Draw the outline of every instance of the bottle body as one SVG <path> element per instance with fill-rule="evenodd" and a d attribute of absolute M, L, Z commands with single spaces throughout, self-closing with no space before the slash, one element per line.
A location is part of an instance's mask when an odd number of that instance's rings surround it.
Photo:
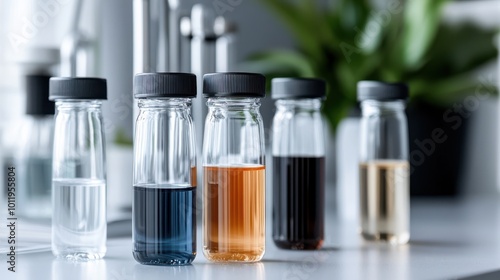
<path fill-rule="evenodd" d="M 261 259 L 265 251 L 265 150 L 262 118 L 258 110 L 260 103 L 260 98 L 214 98 L 208 98 L 209 112 L 206 119 L 203 152 L 204 211 L 203 218 L 204 227 L 203 244 L 204 255 L 211 261 L 226 262 L 253 262 Z"/>
<path fill-rule="evenodd" d="M 93 100 L 65 100 L 56 102 L 56 109 L 54 136 L 52 189 L 53 212 L 52 217 L 52 250 L 54 255 L 70 259 L 81 260 L 101 259 L 106 254 L 106 235 L 107 231 L 106 216 L 106 183 L 105 160 L 105 147 L 101 108 L 101 101 Z"/>
<path fill-rule="evenodd" d="M 405 103 L 401 100 L 386 101 L 366 100 L 361 103 L 363 115 L 361 122 L 360 179 L 360 207 L 361 233 L 364 239 L 384 241 L 393 244 L 403 244 L 408 242 L 409 238 L 409 183 L 408 136 L 407 119 L 404 111 Z"/>
<path fill-rule="evenodd" d="M 19 166 L 19 202 L 22 207 L 19 208 L 19 214 L 26 217 L 50 219 L 52 211 L 51 191 L 52 185 L 52 160 L 54 117 L 53 115 L 39 115 L 35 116 L 28 116 L 24 124 L 20 141 L 21 147 L 17 161 L 17 166 Z"/>
<path fill-rule="evenodd" d="M 324 135 L 324 124 L 320 113 L 321 99 L 278 100 L 276 104 L 277 110 L 273 120 L 273 143 L 272 147 L 273 163 L 273 240 L 278 247 L 284 249 L 319 249 L 323 243 L 324 237 L 325 152 Z"/>
<path fill-rule="evenodd" d="M 190 113 L 191 101 L 187 98 L 171 98 L 167 99 L 140 99 L 139 104 L 140 109 L 136 124 L 134 147 L 134 190 L 133 213 L 133 254 L 138 263 L 156 265 L 179 265 L 190 264 L 196 256 L 196 151 L 193 121 Z"/>

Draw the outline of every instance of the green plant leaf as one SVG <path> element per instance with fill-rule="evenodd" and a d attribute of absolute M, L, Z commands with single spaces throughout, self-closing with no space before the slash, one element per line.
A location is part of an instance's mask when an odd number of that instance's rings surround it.
<path fill-rule="evenodd" d="M 301 7 L 292 1 L 274 0 L 261 0 L 273 10 L 284 22 L 288 26 L 292 33 L 296 38 L 301 48 L 308 53 L 310 57 L 317 59 L 320 55 L 320 47 L 315 32 L 312 32 L 311 25 L 312 21 L 308 20 L 307 14 L 302 11 Z"/>
<path fill-rule="evenodd" d="M 249 57 L 247 61 L 249 62 L 247 65 L 254 68 L 259 68 L 266 71 L 263 72 L 278 72 L 284 69 L 289 72 L 295 72 L 298 76 L 307 77 L 314 77 L 314 71 L 312 67 L 308 58 L 301 54 L 296 52 L 290 51 L 270 51 L 272 52 L 261 53 L 255 54 Z M 253 65 L 249 64 L 253 63 Z"/>
<path fill-rule="evenodd" d="M 441 24 L 435 40 L 425 58 L 425 62 L 422 68 L 415 73 L 415 75 L 428 77 L 431 79 L 438 77 L 454 75 L 466 73 L 473 69 L 477 68 L 492 60 L 498 56 L 498 50 L 492 39 L 497 32 L 494 30 L 484 30 L 470 23 L 466 23 L 458 25 Z"/>
<path fill-rule="evenodd" d="M 365 25 L 369 16 L 370 12 L 373 8 L 368 0 L 339 0 L 337 5 L 332 5 L 332 13 L 336 15 L 337 21 L 338 26 L 342 29 L 348 34 L 352 34 L 355 30 L 355 28 L 362 29 Z"/>
<path fill-rule="evenodd" d="M 496 86 L 488 81 L 474 79 L 468 74 L 464 74 L 435 80 L 433 83 L 426 79 L 420 80 L 414 80 L 409 83 L 411 93 L 413 98 L 427 101 L 441 106 L 445 106 L 460 101 L 467 96 L 477 93 L 478 91 L 482 94 L 486 93 L 490 95 L 497 95 L 498 93 Z"/>
<path fill-rule="evenodd" d="M 371 34 L 372 38 L 365 44 L 358 45 L 359 35 L 368 32 L 369 25 L 376 21 L 377 10 L 373 8 L 368 0 L 333 0 L 328 7 L 311 0 L 261 0 L 288 26 L 294 35 L 298 48 L 294 51 L 275 51 L 263 53 L 251 57 L 249 63 L 253 65 L 255 70 L 265 73 L 268 78 L 279 76 L 302 77 L 317 77 L 325 79 L 328 85 L 327 97 L 322 110 L 334 132 L 339 122 L 356 103 L 356 83 L 361 80 L 379 80 L 389 82 L 409 82 L 412 99 L 421 99 L 436 105 L 450 105 L 466 95 L 474 93 L 480 83 L 472 78 L 477 69 L 497 56 L 499 52 L 492 43 L 496 30 L 485 30 L 473 25 L 453 26 L 442 24 L 441 19 L 443 6 L 450 0 L 406 0 L 404 12 L 392 12 L 391 17 L 383 27 Z M 489 82 L 488 90 L 489 94 L 497 94 Z"/>
<path fill-rule="evenodd" d="M 404 66 L 410 69 L 417 69 L 421 64 L 423 58 L 436 35 L 441 17 L 442 8 L 448 0 L 408 0 L 406 3 L 407 6 L 405 10 L 404 23 L 404 30 L 402 42 L 402 56 Z"/>
<path fill-rule="evenodd" d="M 125 132 L 122 128 L 120 128 L 115 132 L 114 139 L 114 144 L 121 146 L 129 146 L 129 147 L 133 146 L 133 140 L 128 137 Z"/>

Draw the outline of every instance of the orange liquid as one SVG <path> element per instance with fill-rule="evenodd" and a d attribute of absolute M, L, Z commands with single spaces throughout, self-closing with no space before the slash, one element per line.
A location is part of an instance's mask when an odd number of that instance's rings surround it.
<path fill-rule="evenodd" d="M 191 186 L 196 187 L 197 185 L 197 171 L 196 166 L 192 166 L 194 167 L 191 167 Z"/>
<path fill-rule="evenodd" d="M 210 261 L 229 262 L 250 262 L 259 261 L 264 254 L 265 248 L 265 166 L 225 167 L 212 166 L 204 167 L 204 201 L 204 254 Z"/>

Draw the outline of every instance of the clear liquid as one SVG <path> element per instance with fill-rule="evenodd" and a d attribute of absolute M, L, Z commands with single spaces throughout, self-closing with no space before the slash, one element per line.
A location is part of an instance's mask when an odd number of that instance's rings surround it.
<path fill-rule="evenodd" d="M 409 165 L 407 161 L 396 161 L 382 160 L 360 164 L 360 182 L 361 232 L 364 239 L 384 241 L 394 244 L 403 244 L 409 242 Z"/>
<path fill-rule="evenodd" d="M 19 192 L 19 210 L 20 214 L 28 217 L 39 218 L 50 218 L 52 210 L 51 198 L 52 178 L 52 158 L 48 157 L 31 157 L 22 160 L 20 165 Z"/>
<path fill-rule="evenodd" d="M 106 218 L 106 195 L 105 181 L 101 180 L 79 179 L 57 179 L 53 181 L 53 197 L 54 209 L 52 217 L 52 251 L 55 256 L 60 257 L 77 260 L 90 260 L 102 258 L 106 252 L 106 235 L 107 231 Z"/>

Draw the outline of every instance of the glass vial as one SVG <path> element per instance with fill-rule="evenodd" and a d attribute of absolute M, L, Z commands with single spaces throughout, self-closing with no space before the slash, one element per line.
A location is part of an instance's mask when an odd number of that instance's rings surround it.
<path fill-rule="evenodd" d="M 134 146 L 134 188 L 133 211 L 133 256 L 140 264 L 157 265 L 189 265 L 196 257 L 196 151 L 194 129 L 191 113 L 191 100 L 196 97 L 196 75 L 184 73 L 146 73 L 136 75 L 134 81 L 134 97 L 138 99 L 139 113 L 136 122 Z"/>
<path fill-rule="evenodd" d="M 276 103 L 277 111 L 274 117 L 272 134 L 273 184 L 273 240 L 277 247 L 284 249 L 292 249 L 305 250 L 318 249 L 322 246 L 324 238 L 325 178 L 325 144 L 324 125 L 320 110 L 326 89 L 325 82 L 317 79 L 281 78 L 274 78 L 272 82 L 272 98 L 277 99 Z"/>
<path fill-rule="evenodd" d="M 29 75 L 25 77 L 26 97 L 26 118 L 21 131 L 19 155 L 17 160 L 19 176 L 19 214 L 27 217 L 39 219 L 50 219 L 52 211 L 51 195 L 52 181 L 52 159 L 54 115 L 54 103 L 49 100 L 49 82 L 50 76 L 38 75 Z"/>
<path fill-rule="evenodd" d="M 362 113 L 361 128 L 360 167 L 360 204 L 361 234 L 365 240 L 385 241 L 391 244 L 406 244 L 409 240 L 409 156 L 407 119 L 405 113 L 405 104 L 408 97 L 408 87 L 403 84 L 392 84 L 373 81 L 360 81 L 358 85 L 358 99 L 361 103 Z"/>
<path fill-rule="evenodd" d="M 203 149 L 203 188 L 204 212 L 203 217 L 204 229 L 203 252 L 208 260 L 218 262 L 252 262 L 259 261 L 264 254 L 265 248 L 265 152 L 263 122 L 259 111 L 260 99 L 265 96 L 265 77 L 259 74 L 245 73 L 215 73 L 204 75 L 203 88 L 204 95 L 208 98 L 207 104 L 209 109 L 205 125 Z"/>
<path fill-rule="evenodd" d="M 52 227 L 52 251 L 55 256 L 75 260 L 89 260 L 100 259 L 106 254 L 106 183 L 105 146 L 101 107 L 102 101 L 107 98 L 106 80 L 98 78 L 66 78 L 59 77 L 50 79 L 50 100 L 56 101 L 56 109 L 54 138 L 52 192 L 53 202 Z"/>

